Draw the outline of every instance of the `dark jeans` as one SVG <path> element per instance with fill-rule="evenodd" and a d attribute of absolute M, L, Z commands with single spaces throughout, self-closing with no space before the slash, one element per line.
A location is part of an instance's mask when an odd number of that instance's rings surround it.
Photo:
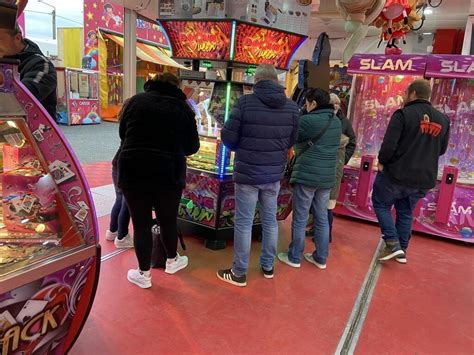
<path fill-rule="evenodd" d="M 155 209 L 156 216 L 160 226 L 161 234 L 166 253 L 168 258 L 175 258 L 177 254 L 177 243 L 178 239 L 177 220 L 178 210 L 182 192 L 182 189 L 170 187 L 160 187 L 150 191 L 130 190 L 124 188 L 123 192 L 129 206 L 134 230 L 134 245 L 141 272 L 150 270 L 152 247 L 152 234 L 151 229 L 153 221 L 152 218 L 152 209 Z"/>
<path fill-rule="evenodd" d="M 419 199 L 426 195 L 426 191 L 414 188 L 407 187 L 396 184 L 392 182 L 385 172 L 378 172 L 373 187 L 372 200 L 374 209 L 381 228 L 382 236 L 385 241 L 398 242 L 403 250 L 407 250 L 411 236 L 413 220 L 413 212 Z M 391 211 L 394 205 L 396 213 L 396 219 L 394 223 Z"/>
<path fill-rule="evenodd" d="M 123 239 L 128 233 L 128 228 L 130 220 L 130 214 L 128 206 L 126 200 L 123 196 L 121 189 L 117 186 L 118 176 L 117 170 L 112 169 L 112 175 L 116 197 L 116 199 L 113 207 L 111 213 L 109 230 L 112 232 L 118 232 L 118 239 Z"/>

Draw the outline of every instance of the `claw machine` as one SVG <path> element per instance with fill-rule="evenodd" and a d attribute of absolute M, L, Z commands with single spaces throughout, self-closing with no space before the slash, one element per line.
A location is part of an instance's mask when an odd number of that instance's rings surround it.
<path fill-rule="evenodd" d="M 187 232 L 205 238 L 205 246 L 211 249 L 223 249 L 227 240 L 233 237 L 235 206 L 233 175 L 233 154 L 220 141 L 220 132 L 234 103 L 244 94 L 252 93 L 253 75 L 257 64 L 273 64 L 283 75 L 288 70 L 293 54 L 307 37 L 302 35 L 269 28 L 231 19 L 217 20 L 173 20 L 159 20 L 160 26 L 165 32 L 172 49 L 172 57 L 178 60 L 192 62 L 193 70 L 181 71 L 182 89 L 187 96 L 190 106 L 194 109 L 201 142 L 201 147 L 198 153 L 188 158 L 188 166 L 186 187 L 183 193 L 184 199 L 193 203 L 181 204 L 178 216 L 181 228 Z M 291 189 L 288 181 L 284 179 L 281 184 L 281 189 L 278 198 L 277 219 L 284 220 L 291 212 Z M 260 220 L 258 206 L 254 220 L 254 234 L 258 236 L 260 232 Z"/>
<path fill-rule="evenodd" d="M 76 125 L 97 124 L 101 123 L 101 118 L 99 114 L 100 107 L 99 100 L 99 72 L 85 69 L 61 68 L 56 68 L 58 80 L 57 93 L 58 98 L 57 111 L 57 122 L 61 124 L 70 125 Z"/>
<path fill-rule="evenodd" d="M 448 55 L 429 55 L 427 61 L 427 65 L 425 77 L 432 80 L 432 92 L 431 101 L 434 107 L 445 113 L 450 120 L 450 141 L 447 152 L 440 157 L 438 177 L 439 183 L 424 199 L 415 222 L 415 230 L 474 243 L 473 233 L 474 225 L 474 112 L 474 56 Z"/>
<path fill-rule="evenodd" d="M 63 354 L 68 352 L 78 336 L 86 320 L 92 305 L 97 285 L 100 265 L 100 247 L 98 243 L 98 228 L 89 187 L 72 150 L 53 120 L 19 80 L 16 61 L 0 59 L 0 288 L 0 344 L 1 354 Z"/>
<path fill-rule="evenodd" d="M 473 120 L 472 71 L 468 73 L 470 66 L 472 69 L 472 58 L 450 56 L 449 61 L 452 70 L 447 70 L 447 62 L 441 65 L 438 57 L 410 55 L 393 56 L 379 55 L 354 55 L 349 63 L 349 73 L 354 74 L 349 113 L 357 139 L 357 147 L 353 157 L 344 171 L 344 176 L 335 213 L 375 222 L 377 221 L 371 202 L 372 185 L 375 178 L 377 163 L 377 156 L 389 121 L 394 111 L 403 105 L 403 97 L 407 87 L 411 81 L 427 76 L 434 77 L 432 103 L 450 116 L 451 124 L 450 147 L 447 153 L 440 158 L 440 168 L 437 186 L 428 193 L 418 204 L 414 214 L 415 219 L 413 230 L 447 238 L 473 242 L 472 233 L 474 226 L 472 215 L 472 202 L 474 198 L 469 177 L 472 172 L 473 155 L 471 149 Z"/>

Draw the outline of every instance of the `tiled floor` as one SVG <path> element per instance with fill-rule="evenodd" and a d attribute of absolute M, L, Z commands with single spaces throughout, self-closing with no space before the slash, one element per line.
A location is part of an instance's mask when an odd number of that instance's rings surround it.
<path fill-rule="evenodd" d="M 127 251 L 103 262 L 98 292 L 90 317 L 71 354 L 334 354 L 345 328 L 378 242 L 379 231 L 376 226 L 338 217 L 335 222 L 334 238 L 327 270 L 321 271 L 306 262 L 299 271 L 277 263 L 275 280 L 263 279 L 258 268 L 259 243 L 254 243 L 249 274 L 249 285 L 243 290 L 220 282 L 215 275 L 216 269 L 229 266 L 232 260 L 232 245 L 222 251 L 211 251 L 204 248 L 202 241 L 192 236 L 186 236 L 190 267 L 172 277 L 159 270 L 153 270 L 153 287 L 149 290 L 141 290 L 126 281 L 127 269 L 137 267 L 133 250 Z M 410 249 L 408 265 L 386 262 L 383 266 L 356 349 L 361 354 L 474 354 L 474 285 L 473 250 L 472 246 L 416 235 Z M 109 162 L 85 166 L 99 216 L 103 254 L 107 254 L 115 250 L 113 243 L 105 241 L 103 237 L 108 225 L 108 214 L 114 199 Z M 289 219 L 281 224 L 279 250 L 285 250 L 290 234 Z M 308 239 L 307 251 L 313 247 Z"/>

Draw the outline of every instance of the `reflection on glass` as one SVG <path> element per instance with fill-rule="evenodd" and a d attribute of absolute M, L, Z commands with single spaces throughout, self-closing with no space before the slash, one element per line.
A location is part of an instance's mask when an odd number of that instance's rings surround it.
<path fill-rule="evenodd" d="M 411 82 L 418 78 L 413 76 L 404 76 L 368 75 L 364 76 L 356 75 L 352 89 L 352 101 L 349 116 L 352 120 L 353 127 L 357 137 L 357 144 L 355 153 L 349 165 L 356 167 L 360 166 L 361 157 L 365 155 L 371 155 L 377 157 L 379 151 L 389 122 L 392 115 L 395 111 L 403 105 L 403 99 L 406 89 Z"/>
<path fill-rule="evenodd" d="M 473 155 L 474 135 L 474 80 L 464 79 L 435 79 L 433 83 L 433 90 L 431 99 L 433 106 L 445 113 L 450 118 L 450 142 L 446 154 L 441 157 L 439 163 L 440 170 L 438 175 L 442 176 L 442 170 L 445 165 L 456 166 L 459 170 L 459 178 L 458 182 L 470 184 L 474 183 L 474 159 Z"/>
<path fill-rule="evenodd" d="M 32 143 L 32 139 L 28 129 L 23 119 L 15 119 L 4 120 L 0 117 L 0 256 L 0 276 L 41 260 L 84 244 L 82 237 L 75 226 L 62 200 L 51 174 L 47 173 L 47 168 L 43 163 Z"/>

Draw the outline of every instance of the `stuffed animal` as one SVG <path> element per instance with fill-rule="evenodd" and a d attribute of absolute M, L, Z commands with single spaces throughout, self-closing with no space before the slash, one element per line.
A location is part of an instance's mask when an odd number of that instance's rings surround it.
<path fill-rule="evenodd" d="M 345 26 L 345 31 L 352 34 L 344 50 L 343 57 L 343 63 L 346 64 L 367 34 L 370 26 L 380 14 L 384 7 L 386 2 L 385 0 L 336 0 L 336 5 L 342 17 L 346 21 Z"/>
<path fill-rule="evenodd" d="M 412 9 L 410 4 L 408 0 L 387 0 L 383 9 L 379 16 L 381 18 L 388 23 L 388 28 L 387 30 L 390 35 L 393 31 L 393 23 L 403 21 L 404 25 L 408 24 L 408 16 Z"/>

